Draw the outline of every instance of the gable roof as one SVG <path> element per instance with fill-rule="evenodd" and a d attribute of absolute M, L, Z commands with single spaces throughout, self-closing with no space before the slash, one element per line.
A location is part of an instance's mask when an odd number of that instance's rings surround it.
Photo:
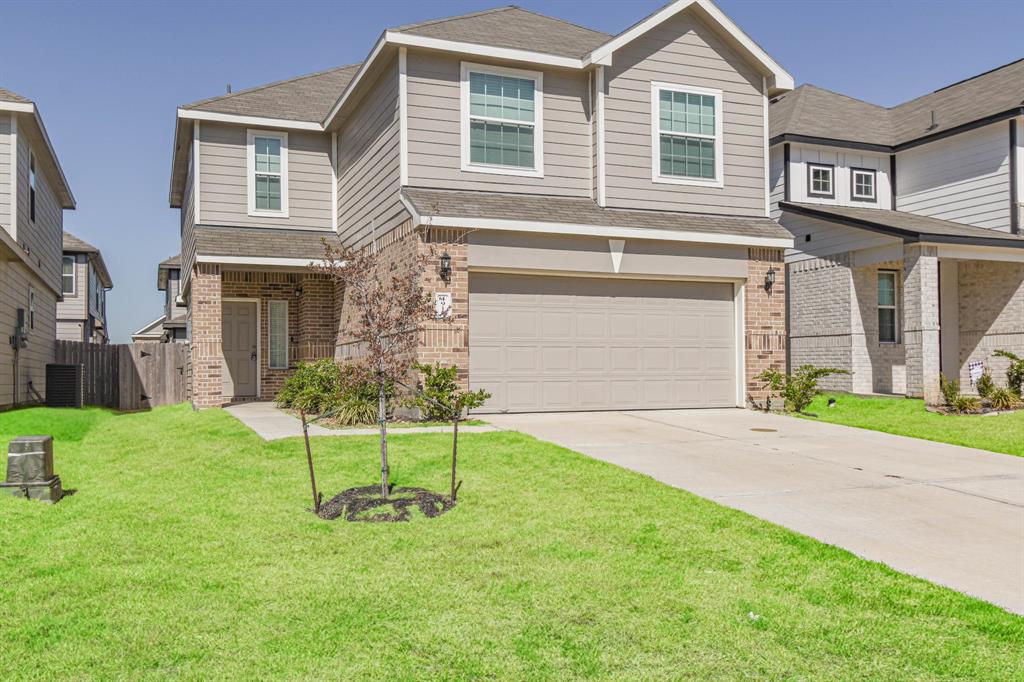
<path fill-rule="evenodd" d="M 972 123 L 1002 116 L 1009 117 L 1024 113 L 1024 58 L 890 108 L 886 108 L 808 84 L 802 86 L 773 100 L 770 109 L 770 137 L 774 144 L 784 135 L 792 135 L 862 143 L 884 147 L 896 147 L 948 132 Z"/>
<path fill-rule="evenodd" d="M 0 111 L 9 111 L 16 117 L 19 123 L 19 132 L 24 129 L 28 140 L 35 145 L 37 156 L 42 163 L 44 172 L 56 178 L 55 192 L 63 209 L 72 209 L 76 208 L 76 202 L 42 120 L 37 105 L 30 99 L 4 88 L 0 88 Z M 48 152 L 40 156 L 38 155 L 39 144 Z"/>
<path fill-rule="evenodd" d="M 32 101 L 25 97 L 4 88 L 0 87 L 0 101 L 27 104 L 32 104 Z"/>
<path fill-rule="evenodd" d="M 181 266 L 181 259 L 179 253 L 162 261 L 158 264 L 157 283 L 157 289 L 161 291 L 166 290 L 170 270 L 180 270 Z"/>
<path fill-rule="evenodd" d="M 95 268 L 103 286 L 109 289 L 113 287 L 112 280 L 105 264 L 100 249 L 76 236 L 69 232 L 63 231 L 63 245 L 62 249 L 64 253 L 80 253 L 88 255 L 90 261 Z"/>

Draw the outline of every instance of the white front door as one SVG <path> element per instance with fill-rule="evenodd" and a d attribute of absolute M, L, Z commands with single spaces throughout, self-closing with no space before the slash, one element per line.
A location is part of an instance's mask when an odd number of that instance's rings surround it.
<path fill-rule="evenodd" d="M 257 301 L 230 301 L 223 303 L 222 314 L 222 347 L 224 362 L 224 368 L 222 374 L 222 394 L 223 398 L 252 397 L 257 396 L 257 360 L 258 356 Z"/>

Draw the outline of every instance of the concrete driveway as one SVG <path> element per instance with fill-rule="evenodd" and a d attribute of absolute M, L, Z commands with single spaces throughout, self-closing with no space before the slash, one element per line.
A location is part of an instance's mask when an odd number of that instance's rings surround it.
<path fill-rule="evenodd" d="M 638 472 L 906 572 L 993 602 L 1011 611 L 1024 614 L 1024 458 L 782 416 L 732 409 L 509 415 L 489 415 L 487 420 L 498 427 L 517 430 Z"/>

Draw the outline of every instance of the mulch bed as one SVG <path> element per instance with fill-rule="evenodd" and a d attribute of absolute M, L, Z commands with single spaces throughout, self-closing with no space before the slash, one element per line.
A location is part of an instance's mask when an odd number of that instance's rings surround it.
<path fill-rule="evenodd" d="M 417 507 L 421 514 L 429 518 L 434 518 L 450 510 L 454 505 L 450 498 L 424 489 L 404 487 L 394 488 L 388 498 L 380 497 L 380 486 L 366 486 L 348 489 L 337 495 L 321 506 L 319 516 L 327 520 L 333 520 L 343 516 L 346 520 L 356 522 L 400 522 L 410 520 L 412 509 Z"/>

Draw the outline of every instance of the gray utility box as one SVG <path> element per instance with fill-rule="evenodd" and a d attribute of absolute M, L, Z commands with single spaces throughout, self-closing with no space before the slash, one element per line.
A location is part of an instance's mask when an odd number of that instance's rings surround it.
<path fill-rule="evenodd" d="M 59 501 L 62 495 L 61 479 L 53 472 L 53 436 L 27 436 L 13 439 L 9 445 L 6 482 L 0 484 L 0 492 L 51 503 Z"/>

